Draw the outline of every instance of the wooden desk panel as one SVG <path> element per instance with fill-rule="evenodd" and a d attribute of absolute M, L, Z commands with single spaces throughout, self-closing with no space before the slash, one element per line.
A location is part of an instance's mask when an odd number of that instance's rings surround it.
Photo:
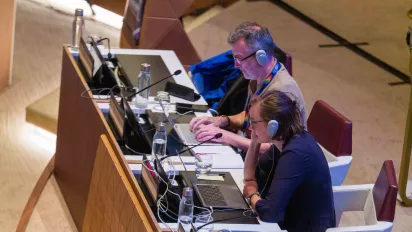
<path fill-rule="evenodd" d="M 11 82 L 12 65 L 13 55 L 14 33 L 15 18 L 16 6 L 16 0 L 2 0 L 0 10 L 0 27 L 2 31 L 0 38 L 0 55 L 1 53 L 0 62 L 0 90 L 8 86 Z"/>
<path fill-rule="evenodd" d="M 147 217 L 150 225 L 155 230 L 160 230 L 159 226 L 143 194 L 125 160 L 121 151 L 110 128 L 95 101 L 90 99 L 81 97 L 80 94 L 89 88 L 85 80 L 78 67 L 77 63 L 66 46 L 63 49 L 62 75 L 57 132 L 57 142 L 55 162 L 55 175 L 63 196 L 66 202 L 77 228 L 81 230 L 83 225 L 92 172 L 99 140 L 102 134 L 106 135 L 126 175 L 139 202 L 142 206 L 144 214 L 142 216 Z M 92 97 L 90 92 L 85 96 Z"/>
<path fill-rule="evenodd" d="M 87 204 L 86 213 L 83 226 L 83 231 L 87 232 L 104 231 L 152 231 L 146 217 L 140 217 L 144 214 L 141 206 L 136 197 L 129 181 L 106 136 L 102 135 L 97 149 Z"/>
<path fill-rule="evenodd" d="M 121 16 L 123 16 L 125 9 L 126 4 L 126 0 L 93 0 L 93 3 L 99 6 L 117 14 Z"/>

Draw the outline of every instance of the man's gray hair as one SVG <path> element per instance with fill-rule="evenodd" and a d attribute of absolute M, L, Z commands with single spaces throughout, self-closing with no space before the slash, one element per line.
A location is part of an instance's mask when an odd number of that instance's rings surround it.
<path fill-rule="evenodd" d="M 244 39 L 249 49 L 253 51 L 256 51 L 260 49 L 264 50 L 268 55 L 273 57 L 274 53 L 275 46 L 272 37 L 269 32 L 267 28 L 261 26 L 255 22 L 244 22 L 237 27 L 233 32 L 231 32 L 228 38 L 228 44 L 232 45 L 241 39 Z"/>

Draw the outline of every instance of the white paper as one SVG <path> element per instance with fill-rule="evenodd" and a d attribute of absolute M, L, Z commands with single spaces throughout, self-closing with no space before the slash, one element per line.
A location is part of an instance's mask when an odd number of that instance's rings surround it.
<path fill-rule="evenodd" d="M 229 146 L 222 145 L 218 145 L 216 146 L 198 146 L 191 149 L 194 153 L 212 153 L 223 154 L 227 154 L 231 155 L 238 154 Z"/>

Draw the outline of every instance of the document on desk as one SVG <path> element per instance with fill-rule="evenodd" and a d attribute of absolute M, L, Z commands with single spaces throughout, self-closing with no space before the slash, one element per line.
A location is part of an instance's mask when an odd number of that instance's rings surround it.
<path fill-rule="evenodd" d="M 243 160 L 240 155 L 235 153 L 236 154 L 213 153 L 215 154 L 211 154 L 212 156 L 213 162 L 212 169 L 240 169 L 244 168 L 244 164 Z M 194 165 L 195 163 L 195 157 L 191 156 L 181 156 L 181 158 L 185 166 L 190 165 Z M 209 154 L 211 153 L 206 153 Z"/>
<path fill-rule="evenodd" d="M 277 223 L 263 223 L 259 221 L 260 224 L 238 224 L 218 223 L 214 224 L 214 231 L 223 231 L 225 230 L 241 232 L 256 232 L 260 231 L 273 232 L 280 232 L 282 231 Z M 171 228 L 178 228 L 178 224 L 176 223 L 167 223 L 167 226 L 165 224 L 161 223 L 158 225 L 163 229 L 169 229 L 166 227 L 168 226 Z"/>
<path fill-rule="evenodd" d="M 219 154 L 233 154 L 231 155 L 237 154 L 230 146 L 218 145 L 216 146 L 200 146 L 194 147 L 191 149 L 193 152 L 194 153 L 202 153 Z"/>

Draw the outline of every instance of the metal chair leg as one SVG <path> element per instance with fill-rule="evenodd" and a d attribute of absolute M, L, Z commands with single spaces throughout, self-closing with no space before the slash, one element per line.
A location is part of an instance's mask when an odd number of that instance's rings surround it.
<path fill-rule="evenodd" d="M 403 203 L 407 206 L 412 206 L 412 198 L 408 197 L 407 192 L 408 177 L 410 160 L 411 155 L 412 139 L 412 90 L 411 92 L 407 117 L 404 140 L 402 156 L 400 169 L 399 180 L 399 195 Z M 411 75 L 412 78 L 412 38 L 411 40 L 412 29 L 410 26 L 407 35 L 407 43 L 409 47 L 411 53 L 409 66 Z"/>

